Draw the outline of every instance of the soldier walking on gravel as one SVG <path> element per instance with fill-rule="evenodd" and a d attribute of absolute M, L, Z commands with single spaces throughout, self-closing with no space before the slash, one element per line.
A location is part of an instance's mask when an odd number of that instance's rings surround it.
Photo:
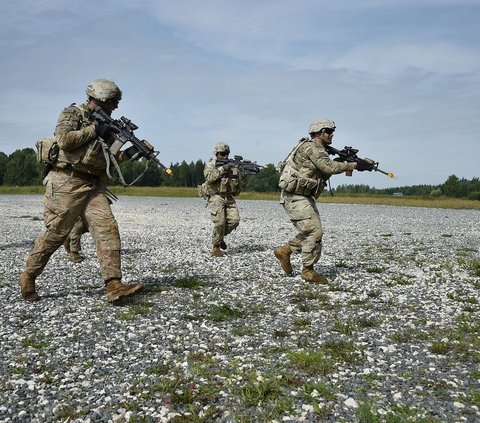
<path fill-rule="evenodd" d="M 35 301 L 40 298 L 36 290 L 35 280 L 43 271 L 51 256 L 64 242 L 80 216 L 85 222 L 95 243 L 109 302 L 114 302 L 139 293 L 144 287 L 140 284 L 126 285 L 121 282 L 122 277 L 120 258 L 121 245 L 117 222 L 113 214 L 106 194 L 107 166 L 111 154 L 107 148 L 114 142 L 114 135 L 108 125 L 101 124 L 92 118 L 91 112 L 98 106 L 110 115 L 118 106 L 122 93 L 114 82 L 98 78 L 87 87 L 87 101 L 80 105 L 72 104 L 61 112 L 55 130 L 55 139 L 59 147 L 57 159 L 42 183 L 46 186 L 44 201 L 44 212 L 46 231 L 38 237 L 32 250 L 28 256 L 24 272 L 20 276 L 21 296 L 28 301 Z M 117 153 L 114 157 L 120 162 L 125 161 L 137 154 L 137 149 L 133 146 Z"/>
<path fill-rule="evenodd" d="M 274 250 L 275 257 L 279 260 L 284 271 L 290 276 L 293 272 L 290 259 L 291 253 L 301 253 L 303 265 L 301 276 L 306 281 L 321 283 L 328 283 L 326 277 L 316 272 L 313 267 L 318 261 L 321 255 L 323 231 L 316 200 L 324 189 L 329 178 L 334 174 L 345 172 L 350 172 L 354 169 L 361 171 L 367 170 L 362 162 L 344 163 L 331 160 L 325 149 L 327 145 L 331 144 L 335 128 L 335 123 L 329 119 L 319 118 L 312 123 L 309 128 L 310 138 L 302 138 L 280 166 L 281 173 L 279 184 L 281 191 L 281 203 L 294 226 L 298 230 L 298 234 L 285 245 L 278 247 Z"/>
<path fill-rule="evenodd" d="M 225 236 L 229 234 L 238 227 L 240 220 L 238 209 L 234 197 L 240 193 L 240 172 L 229 163 L 216 167 L 216 160 L 227 161 L 230 153 L 230 148 L 228 144 L 220 142 L 215 145 L 214 150 L 215 159 L 211 160 L 205 165 L 204 174 L 206 195 L 208 199 L 208 206 L 214 226 L 213 231 L 213 241 L 212 256 L 219 257 L 223 256 L 221 249 L 225 250 L 227 246 L 224 240 Z"/>

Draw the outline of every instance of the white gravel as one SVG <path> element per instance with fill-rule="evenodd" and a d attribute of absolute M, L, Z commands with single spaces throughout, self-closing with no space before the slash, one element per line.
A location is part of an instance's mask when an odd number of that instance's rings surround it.
<path fill-rule="evenodd" d="M 145 293 L 121 306 L 108 306 L 90 234 L 82 237 L 86 260 L 78 265 L 68 262 L 64 250 L 56 251 L 37 283 L 42 300 L 32 304 L 20 299 L 18 279 L 35 238 L 43 231 L 41 196 L 0 196 L 0 299 L 3 317 L 0 326 L 0 422 L 139 422 L 198 421 L 213 422 L 386 421 L 471 422 L 480 421 L 479 400 L 479 280 L 468 264 L 479 260 L 480 230 L 478 211 L 376 206 L 319 204 L 325 232 L 323 257 L 316 268 L 331 280 L 328 286 L 310 284 L 300 280 L 300 257 L 294 256 L 295 277 L 285 277 L 271 251 L 294 235 L 294 230 L 277 201 L 238 201 L 242 221 L 237 231 L 227 238 L 228 249 L 224 258 L 210 257 L 211 225 L 203 199 L 190 199 L 122 197 L 113 207 L 122 235 L 124 281 L 145 283 Z M 311 354 L 322 351 L 331 366 L 326 372 L 296 362 L 295 353 Z"/>

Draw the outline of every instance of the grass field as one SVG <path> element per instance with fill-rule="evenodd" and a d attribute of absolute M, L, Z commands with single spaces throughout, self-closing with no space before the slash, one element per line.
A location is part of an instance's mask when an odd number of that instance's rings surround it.
<path fill-rule="evenodd" d="M 480 201 L 445 197 L 436 198 L 408 196 L 367 196 L 339 195 L 331 196 L 327 191 L 317 200 L 321 203 L 370 204 L 413 207 L 445 208 L 458 209 L 473 209 L 480 210 Z M 196 188 L 171 187 L 129 187 L 127 188 L 114 186 L 109 189 L 117 195 L 124 196 L 147 196 L 166 197 L 189 198 L 198 196 Z M 45 189 L 41 186 L 25 186 L 21 187 L 5 186 L 0 186 L 0 195 L 18 195 L 43 194 Z M 279 200 L 279 193 L 268 193 L 244 192 L 237 198 L 247 200 Z"/>

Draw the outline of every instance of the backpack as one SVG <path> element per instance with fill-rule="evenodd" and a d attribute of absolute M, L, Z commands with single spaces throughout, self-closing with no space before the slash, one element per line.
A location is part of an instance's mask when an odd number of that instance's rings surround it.
<path fill-rule="evenodd" d="M 59 151 L 59 147 L 54 137 L 46 137 L 41 139 L 36 142 L 36 154 L 37 162 L 44 165 L 51 165 L 55 164 L 55 163 L 58 158 Z"/>

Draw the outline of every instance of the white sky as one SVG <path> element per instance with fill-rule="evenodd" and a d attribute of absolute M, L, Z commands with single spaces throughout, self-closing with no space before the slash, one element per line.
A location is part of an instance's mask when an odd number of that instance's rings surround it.
<path fill-rule="evenodd" d="M 399 178 L 392 180 L 381 174 L 355 172 L 352 178 L 341 175 L 332 178 L 332 184 L 367 184 L 378 188 L 420 184 L 441 184 L 452 174 L 469 179 L 479 176 L 480 42 L 480 0 L 228 0 L 105 0 L 101 1 L 39 0 L 0 1 L 0 151 L 10 155 L 14 150 L 34 146 L 36 140 L 53 132 L 59 112 L 70 103 L 85 101 L 87 84 L 97 78 L 113 79 L 125 94 L 114 117 L 127 116 L 138 125 L 137 136 L 147 139 L 161 152 L 160 158 L 165 164 L 211 158 L 214 143 L 221 140 L 230 143 L 232 153 L 260 163 L 276 163 L 286 155 L 301 137 L 306 136 L 310 122 L 317 117 L 331 118 L 338 124 L 333 143 L 338 148 L 348 145 L 360 149 L 359 156 L 377 159 L 381 168 L 395 173 Z"/>

